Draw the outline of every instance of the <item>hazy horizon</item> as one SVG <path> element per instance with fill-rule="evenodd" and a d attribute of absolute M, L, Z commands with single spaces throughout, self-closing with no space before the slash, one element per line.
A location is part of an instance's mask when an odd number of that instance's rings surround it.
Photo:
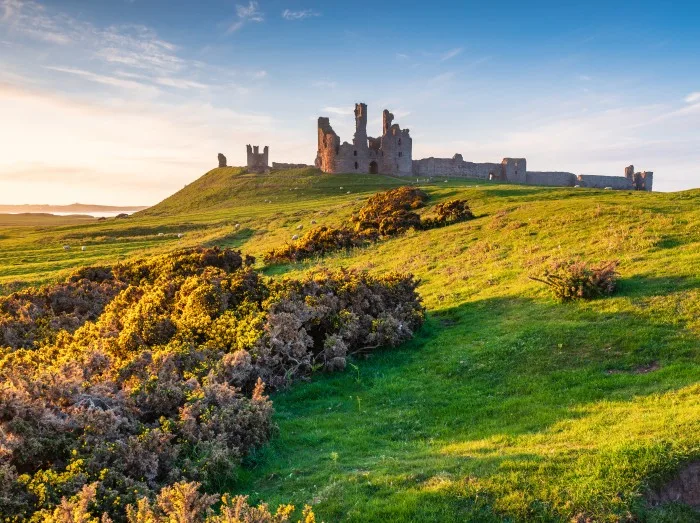
<path fill-rule="evenodd" d="M 271 162 L 313 163 L 316 150 L 316 118 L 327 115 L 342 140 L 352 140 L 354 102 L 368 103 L 370 135 L 379 135 L 381 110 L 391 109 L 400 125 L 411 129 L 415 158 L 462 154 L 465 160 L 482 162 L 526 156 L 529 169 L 622 176 L 625 165 L 655 172 L 654 190 L 671 191 L 700 187 L 700 41 L 697 37 L 698 4 L 668 7 L 645 2 L 611 6 L 602 1 L 567 7 L 553 2 L 522 3 L 504 2 L 486 6 L 444 1 L 396 7 L 364 1 L 332 4 L 315 1 L 214 1 L 174 7 L 164 0 L 52 1 L 0 0 L 0 204 L 66 205 L 78 201 L 98 205 L 153 205 L 216 166 L 216 153 L 225 153 L 230 165 L 245 165 L 245 144 L 269 145 Z"/>

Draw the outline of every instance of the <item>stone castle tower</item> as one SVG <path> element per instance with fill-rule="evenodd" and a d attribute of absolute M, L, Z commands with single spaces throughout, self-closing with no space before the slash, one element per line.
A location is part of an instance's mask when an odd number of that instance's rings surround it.
<path fill-rule="evenodd" d="M 262 153 L 259 152 L 259 146 L 255 146 L 247 145 L 247 168 L 249 172 L 256 173 L 264 173 L 269 172 L 269 147 L 265 146 Z"/>
<path fill-rule="evenodd" d="M 640 191 L 652 191 L 653 181 L 653 172 L 645 171 L 635 173 L 634 165 L 631 165 L 625 168 L 625 177 L 631 182 L 634 189 Z"/>

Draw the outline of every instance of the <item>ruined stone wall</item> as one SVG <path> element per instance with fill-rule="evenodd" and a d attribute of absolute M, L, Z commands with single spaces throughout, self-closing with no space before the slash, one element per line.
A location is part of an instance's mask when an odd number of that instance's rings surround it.
<path fill-rule="evenodd" d="M 502 171 L 502 164 L 498 163 L 481 163 L 465 162 L 461 154 L 456 154 L 451 158 L 435 158 L 433 157 L 412 161 L 412 171 L 413 175 L 431 177 L 435 176 L 476 178 L 481 179 L 500 178 Z"/>
<path fill-rule="evenodd" d="M 272 162 L 272 170 L 281 170 L 302 169 L 311 167 L 310 165 L 304 164 L 280 163 L 276 162 Z"/>
<path fill-rule="evenodd" d="M 570 172 L 550 172 L 526 171 L 526 158 L 504 158 L 500 164 L 492 163 L 474 163 L 464 161 L 461 154 L 457 154 L 452 158 L 428 158 L 412 161 L 412 172 L 413 176 L 469 178 L 502 180 L 520 184 L 551 186 L 572 187 L 578 185 L 582 187 L 599 188 L 610 187 L 617 190 L 643 190 L 650 191 L 653 184 L 653 172 L 634 173 L 632 168 L 631 179 L 626 176 L 630 168 L 625 169 L 626 177 L 611 176 L 582 175 L 578 176 Z"/>
<path fill-rule="evenodd" d="M 259 152 L 259 146 L 255 146 L 247 145 L 247 168 L 249 172 L 258 173 L 264 173 L 269 171 L 269 147 L 265 146 L 262 153 Z"/>
<path fill-rule="evenodd" d="M 217 159 L 218 157 L 218 167 L 220 168 L 227 167 L 227 160 L 225 156 L 221 153 L 219 153 Z"/>
<path fill-rule="evenodd" d="M 587 175 L 578 175 L 578 185 L 582 187 L 603 189 L 607 187 L 618 190 L 634 190 L 633 183 L 628 178 L 619 176 L 609 176 Z"/>
<path fill-rule="evenodd" d="M 575 173 L 565 172 L 539 172 L 527 171 L 526 179 L 526 183 L 531 185 L 554 186 L 572 187 L 579 183 Z"/>
<path fill-rule="evenodd" d="M 476 163 L 464 161 L 462 155 L 456 154 L 451 158 L 429 158 L 412 161 L 412 174 L 418 176 L 431 176 L 462 177 L 484 179 L 496 179 L 505 180 L 517 183 L 526 183 L 527 164 L 525 158 L 504 158 L 501 163 Z"/>

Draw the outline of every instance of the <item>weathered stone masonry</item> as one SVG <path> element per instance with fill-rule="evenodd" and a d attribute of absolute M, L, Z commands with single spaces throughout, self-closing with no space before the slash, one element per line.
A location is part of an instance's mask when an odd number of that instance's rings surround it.
<path fill-rule="evenodd" d="M 550 172 L 528 171 L 526 159 L 522 158 L 504 158 L 501 163 L 474 163 L 464 161 L 461 154 L 457 154 L 451 158 L 429 158 L 413 161 L 413 175 L 431 177 L 436 176 L 449 178 L 451 177 L 499 180 L 531 185 L 598 188 L 605 189 L 651 191 L 653 184 L 653 172 L 641 172 L 635 173 L 633 165 L 625 168 L 625 176 L 576 175 L 570 172 Z"/>
<path fill-rule="evenodd" d="M 383 112 L 382 136 L 377 138 L 367 136 L 367 104 L 360 103 L 355 105 L 355 116 L 356 130 L 352 143 L 341 142 L 339 137 L 331 127 L 329 117 L 319 117 L 317 126 L 318 144 L 316 167 L 327 173 L 377 173 L 409 176 L 413 174 L 412 157 L 412 141 L 408 129 L 401 129 L 398 124 L 393 124 L 394 115 L 387 110 Z"/>
<path fill-rule="evenodd" d="M 464 161 L 461 154 L 456 154 L 451 158 L 429 158 L 412 161 L 412 174 L 418 176 L 426 176 L 463 177 L 490 180 L 508 180 L 520 183 L 525 183 L 527 168 L 525 158 L 505 158 L 499 163 L 476 163 Z"/>
<path fill-rule="evenodd" d="M 247 168 L 249 172 L 260 173 L 264 173 L 269 172 L 269 165 L 268 161 L 269 157 L 269 147 L 265 146 L 262 153 L 259 152 L 259 146 L 255 146 L 247 145 Z"/>

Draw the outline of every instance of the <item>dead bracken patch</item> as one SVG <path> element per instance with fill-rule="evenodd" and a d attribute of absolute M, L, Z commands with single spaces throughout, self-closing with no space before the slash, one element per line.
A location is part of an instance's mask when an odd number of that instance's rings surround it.
<path fill-rule="evenodd" d="M 690 463 L 683 468 L 669 481 L 657 489 L 650 492 L 647 496 L 647 501 L 653 505 L 657 505 L 674 502 L 682 503 L 690 506 L 696 509 L 700 509 L 700 461 L 695 461 Z"/>

